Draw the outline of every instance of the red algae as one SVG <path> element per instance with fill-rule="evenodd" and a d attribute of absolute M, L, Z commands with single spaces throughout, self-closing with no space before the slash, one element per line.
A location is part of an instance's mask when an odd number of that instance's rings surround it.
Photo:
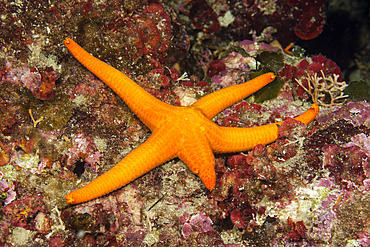
<path fill-rule="evenodd" d="M 39 99 L 44 100 L 48 100 L 52 98 L 55 94 L 55 89 L 53 88 L 57 85 L 55 85 L 55 81 L 59 78 L 60 74 L 54 71 L 55 70 L 51 67 L 47 67 L 43 69 L 32 69 L 29 71 L 34 72 L 38 72 L 41 76 L 41 81 L 42 83 L 40 87 L 34 92 L 34 96 Z"/>
<path fill-rule="evenodd" d="M 38 226 L 32 219 L 36 217 L 41 213 L 45 213 L 49 214 L 41 196 L 33 196 L 26 195 L 22 199 L 14 201 L 4 207 L 3 210 L 7 217 L 12 223 L 12 225 L 22 227 L 26 229 L 34 229 Z"/>
<path fill-rule="evenodd" d="M 305 40 L 312 39 L 318 36 L 323 30 L 326 20 L 326 9 L 324 0 L 311 0 L 307 1 L 298 1 L 295 7 L 303 9 L 298 22 L 295 26 L 294 29 L 295 34 L 300 38 Z"/>
<path fill-rule="evenodd" d="M 219 31 L 220 29 L 220 24 L 217 18 L 217 16 L 213 9 L 207 3 L 205 0 L 194 0 L 191 4 L 190 14 L 190 18 L 194 26 L 198 29 L 204 29 L 205 31 L 210 33 Z"/>
<path fill-rule="evenodd" d="M 219 61 L 215 60 L 217 61 L 212 61 L 209 66 L 207 72 L 207 76 L 210 78 L 214 78 L 212 77 L 220 73 L 225 70 L 226 66 L 225 65 L 222 61 Z"/>
<path fill-rule="evenodd" d="M 295 66 L 285 64 L 284 69 L 278 73 L 279 77 L 285 82 L 293 82 L 294 86 L 293 87 L 297 92 L 298 96 L 307 99 L 309 96 L 303 87 L 307 88 L 309 87 L 307 78 L 308 76 L 312 77 L 316 76 L 321 78 L 324 74 L 325 76 L 337 77 L 337 82 L 342 82 L 342 74 L 341 70 L 337 64 L 333 61 L 327 58 L 322 55 L 307 57 L 302 60 Z M 323 80 L 318 80 L 319 82 L 318 88 L 324 87 L 324 84 Z M 298 80 L 301 82 L 302 86 L 296 81 Z"/>

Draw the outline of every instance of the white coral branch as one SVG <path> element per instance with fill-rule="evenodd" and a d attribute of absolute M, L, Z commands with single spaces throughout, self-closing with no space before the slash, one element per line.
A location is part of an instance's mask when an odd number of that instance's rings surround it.
<path fill-rule="evenodd" d="M 344 95 L 343 90 L 348 86 L 345 81 L 340 82 L 338 81 L 339 75 L 335 74 L 333 76 L 329 75 L 330 76 L 325 76 L 324 72 L 321 70 L 322 77 L 318 76 L 315 72 L 311 77 L 308 73 L 305 77 L 308 83 L 307 87 L 303 85 L 302 79 L 295 79 L 300 86 L 309 94 L 310 94 L 314 102 L 319 104 L 319 105 L 328 107 L 337 105 L 341 105 L 345 102 L 341 99 L 348 97 L 348 95 Z M 330 102 L 326 97 L 330 96 Z"/>

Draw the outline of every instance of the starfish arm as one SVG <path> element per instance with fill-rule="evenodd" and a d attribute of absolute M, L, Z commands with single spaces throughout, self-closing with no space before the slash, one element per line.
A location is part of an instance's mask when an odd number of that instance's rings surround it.
<path fill-rule="evenodd" d="M 168 104 L 157 99 L 151 95 L 124 74 L 111 66 L 103 62 L 91 55 L 71 39 L 67 38 L 64 43 L 71 53 L 78 61 L 99 78 L 121 97 L 129 107 L 140 119 L 143 123 L 149 127 L 149 129 L 154 130 L 155 128 L 162 119 L 164 114 L 172 112 L 175 107 Z"/>
<path fill-rule="evenodd" d="M 171 159 L 175 158 L 177 154 L 175 141 L 171 141 L 170 134 L 164 134 L 163 131 L 154 131 L 149 139 L 130 153 L 110 170 L 97 178 L 85 186 L 68 194 L 66 197 L 66 202 L 70 204 L 76 204 L 97 198 L 117 189 L 127 184 L 151 170 L 157 166 Z"/>
<path fill-rule="evenodd" d="M 275 79 L 275 75 L 272 73 L 266 73 L 251 80 L 245 83 L 237 85 L 231 86 L 225 88 L 212 93 L 200 99 L 191 105 L 201 110 L 204 115 L 210 120 L 220 112 L 231 105 L 243 99 L 249 95 L 257 91 Z"/>
<path fill-rule="evenodd" d="M 197 174 L 204 184 L 210 191 L 214 189 L 216 180 L 216 176 L 214 166 L 215 168 L 215 159 L 211 148 L 208 141 L 205 136 L 197 136 L 186 142 L 182 146 L 182 151 L 180 151 L 178 156 L 190 169 L 193 173 Z"/>
<path fill-rule="evenodd" d="M 248 150 L 259 144 L 267 144 L 272 142 L 277 139 L 279 130 L 278 125 L 274 123 L 274 124 L 265 125 L 251 128 L 222 127 L 210 134 L 211 146 L 214 152 L 219 153 L 238 152 Z"/>
<path fill-rule="evenodd" d="M 319 107 L 315 102 L 310 108 L 309 110 L 308 110 L 304 113 L 294 118 L 296 120 L 301 122 L 306 125 L 315 119 L 315 118 L 319 112 Z M 279 122 L 276 124 L 280 124 L 284 122 Z"/>
<path fill-rule="evenodd" d="M 208 137 L 211 141 L 211 146 L 215 153 L 216 152 L 222 153 L 229 152 L 236 152 L 248 150 L 259 144 L 265 145 L 274 141 L 278 138 L 279 131 L 278 126 L 284 122 L 275 123 L 251 128 L 246 128 L 224 127 L 213 128 L 213 131 L 208 131 Z M 315 118 L 319 111 L 317 104 L 313 104 L 309 110 L 294 119 L 298 120 L 305 124 L 307 124 Z"/>

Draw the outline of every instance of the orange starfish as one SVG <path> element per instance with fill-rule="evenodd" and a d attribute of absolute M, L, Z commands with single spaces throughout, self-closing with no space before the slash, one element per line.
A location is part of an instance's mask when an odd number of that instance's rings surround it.
<path fill-rule="evenodd" d="M 258 144 L 267 144 L 276 140 L 278 136 L 278 126 L 282 122 L 251 128 L 220 127 L 211 121 L 214 116 L 227 107 L 241 100 L 271 82 L 276 76 L 272 73 L 266 73 L 244 84 L 231 86 L 205 96 L 190 106 L 184 107 L 176 107 L 163 102 L 152 96 L 124 74 L 114 68 L 92 56 L 72 40 L 67 38 L 64 43 L 77 60 L 104 82 L 119 95 L 140 119 L 152 132 L 151 137 L 141 145 L 130 153 L 110 170 L 83 187 L 66 195 L 67 203 L 74 204 L 84 202 L 102 196 L 127 184 L 159 165 L 178 156 L 192 171 L 198 175 L 208 189 L 213 190 L 215 186 L 215 160 L 213 152 L 219 153 L 245 151 L 252 148 Z M 295 119 L 307 124 L 315 118 L 319 110 L 317 105 L 313 104 L 309 110 Z"/>

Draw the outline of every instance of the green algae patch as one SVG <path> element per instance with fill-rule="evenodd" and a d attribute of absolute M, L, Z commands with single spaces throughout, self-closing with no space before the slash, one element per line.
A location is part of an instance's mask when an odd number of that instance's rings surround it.
<path fill-rule="evenodd" d="M 280 91 L 280 90 L 284 84 L 277 76 L 273 81 L 253 94 L 254 96 L 254 101 L 259 104 L 264 102 L 265 101 L 273 99 L 277 97 Z M 266 72 L 257 72 L 250 75 L 251 79 L 255 78 L 265 73 Z"/>
<path fill-rule="evenodd" d="M 35 107 L 34 112 L 38 119 L 42 117 L 42 119 L 37 126 L 42 129 L 48 131 L 56 130 L 60 130 L 67 122 L 72 115 L 73 105 L 70 100 L 70 96 L 63 94 L 56 94 L 52 99 L 45 102 Z"/>
<path fill-rule="evenodd" d="M 266 69 L 273 71 L 275 73 L 276 73 L 280 72 L 284 67 L 284 56 L 281 50 L 273 51 L 262 50 L 262 51 L 257 54 L 256 56 L 256 60 L 261 63 L 261 68 Z"/>
<path fill-rule="evenodd" d="M 343 92 L 344 94 L 349 96 L 348 99 L 350 99 L 354 101 L 359 101 L 367 99 L 370 99 L 370 84 L 367 82 L 363 80 L 359 80 L 361 81 L 354 81 L 350 83 L 350 85 L 345 88 Z"/>

